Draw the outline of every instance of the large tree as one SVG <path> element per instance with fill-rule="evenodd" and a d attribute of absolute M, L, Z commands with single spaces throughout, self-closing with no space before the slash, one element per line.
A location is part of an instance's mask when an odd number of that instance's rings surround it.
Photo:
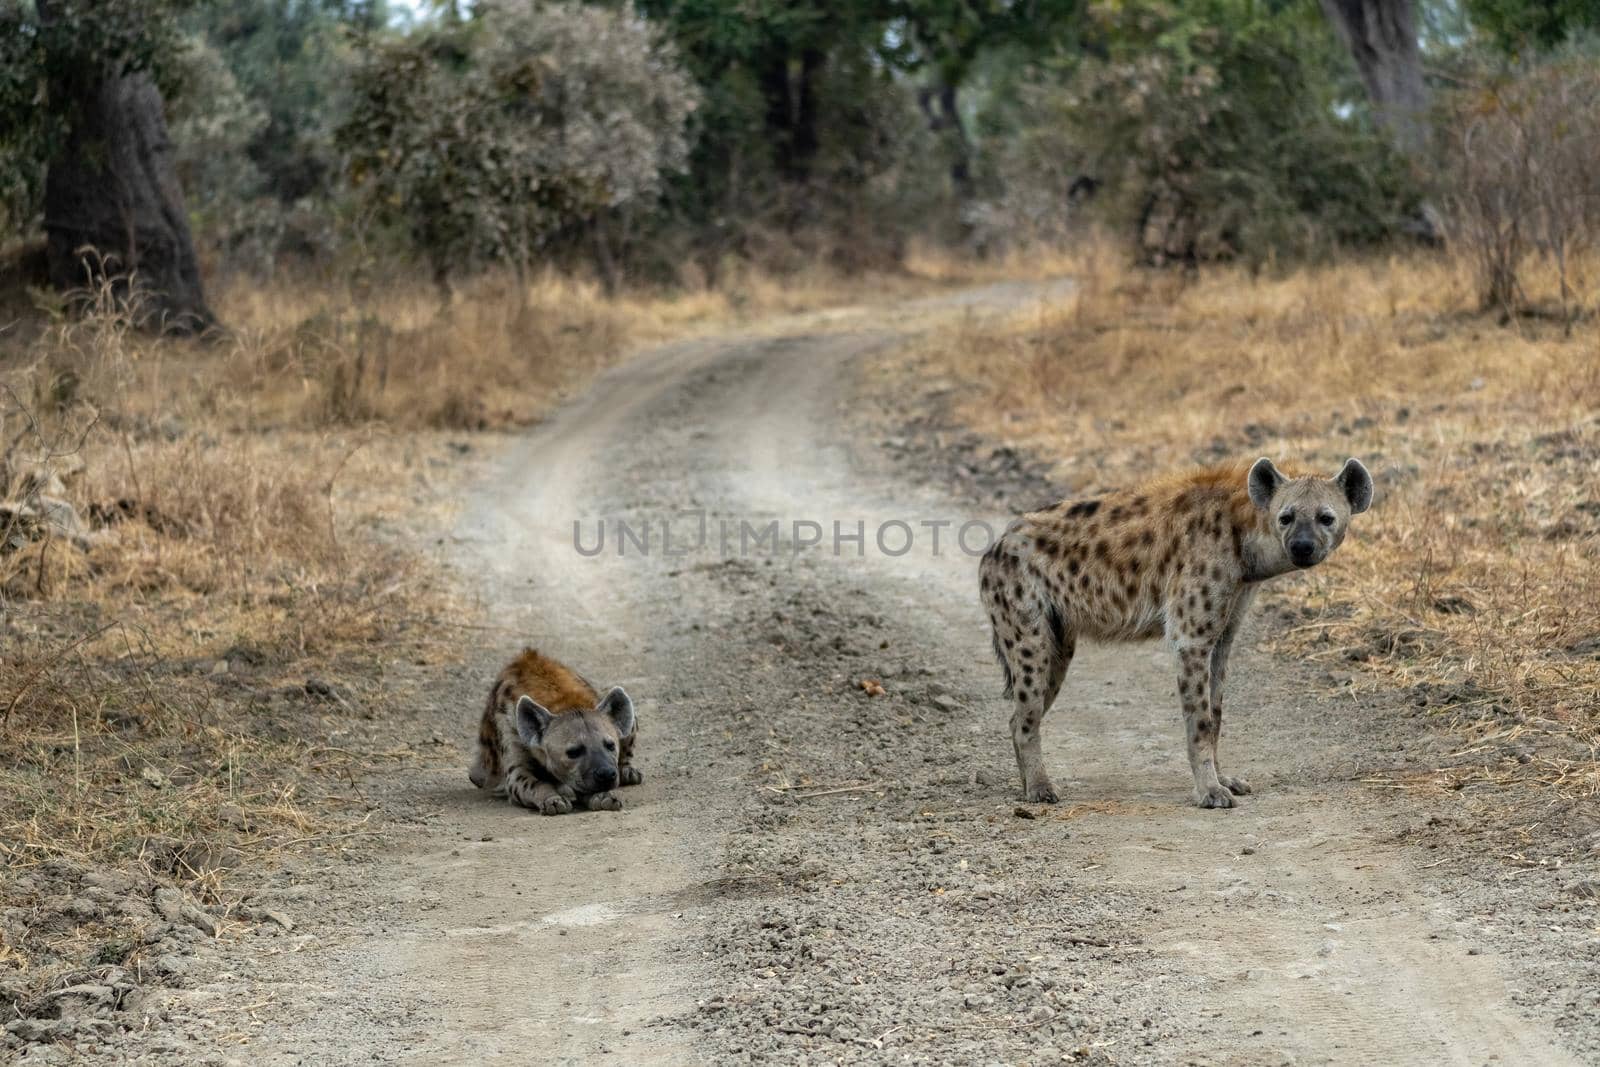
<path fill-rule="evenodd" d="M 215 322 L 205 298 L 173 163 L 158 74 L 176 47 L 173 0 L 127 0 L 113 5 L 86 0 L 6 0 L 0 12 L 6 72 L 0 82 L 1 172 L 24 177 L 6 184 L 8 218 L 21 230 L 43 219 L 51 283 L 70 293 L 107 289 L 134 310 L 143 324 L 173 332 L 195 332 Z"/>
<path fill-rule="evenodd" d="M 1417 0 L 1320 0 L 1322 9 L 1352 54 L 1380 124 L 1388 131 L 1396 147 L 1410 156 L 1418 156 L 1425 146 L 1427 96 L 1422 73 L 1415 5 Z"/>

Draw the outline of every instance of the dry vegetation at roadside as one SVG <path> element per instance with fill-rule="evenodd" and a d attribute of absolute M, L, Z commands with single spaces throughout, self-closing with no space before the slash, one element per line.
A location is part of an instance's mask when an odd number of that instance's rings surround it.
<path fill-rule="evenodd" d="M 1374 512 L 1356 523 L 1351 545 L 1275 602 L 1299 604 L 1300 620 L 1272 641 L 1322 665 L 1334 681 L 1387 693 L 1443 716 L 1465 736 L 1451 768 L 1426 777 L 1428 784 L 1458 788 L 1471 780 L 1544 784 L 1573 798 L 1600 795 L 1600 348 L 1592 317 L 1568 331 L 1555 319 L 1524 318 L 1505 324 L 1477 312 L 1472 280 L 1446 258 L 1421 255 L 1310 268 L 1271 279 L 1224 267 L 1188 274 L 1135 270 L 1098 245 L 1084 255 L 1075 296 L 997 327 L 974 324 L 932 340 L 907 356 L 918 377 L 955 385 L 954 417 L 988 435 L 1053 458 L 1058 481 L 1085 495 L 1176 465 L 1266 454 L 1302 460 L 1332 471 L 1349 455 L 1363 457 L 1375 472 L 1380 496 Z"/>
<path fill-rule="evenodd" d="M 223 924 L 264 922 L 248 888 L 277 857 L 313 849 L 343 849 L 366 840 L 381 812 L 360 787 L 366 774 L 440 757 L 429 736 L 384 736 L 379 709 L 443 674 L 470 614 L 432 563 L 396 533 L 444 526 L 451 486 L 488 440 L 467 432 L 529 424 L 629 348 L 762 315 L 849 302 L 862 287 L 821 272 L 777 280 L 733 274 L 714 290 L 604 297 L 594 285 L 547 275 L 520 292 L 507 279 L 484 278 L 460 290 L 445 311 L 431 285 L 397 281 L 379 290 L 289 282 L 225 292 L 218 305 L 230 332 L 202 343 L 140 336 L 108 299 L 84 319 L 38 312 L 20 291 L 8 293 L 0 320 L 0 963 L 0 1019 L 59 1012 L 49 991 L 85 981 L 110 986 L 171 976 L 173 952 L 210 920 L 171 913 L 173 889 Z M 872 281 L 874 292 L 914 291 L 950 281 L 935 269 Z"/>

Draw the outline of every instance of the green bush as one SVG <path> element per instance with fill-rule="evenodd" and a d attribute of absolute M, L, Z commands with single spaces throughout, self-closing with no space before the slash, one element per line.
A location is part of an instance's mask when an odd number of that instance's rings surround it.
<path fill-rule="evenodd" d="M 568 3 L 509 2 L 476 4 L 472 20 L 431 27 L 377 43 L 355 80 L 353 107 L 338 136 L 349 155 L 349 175 L 361 206 L 375 219 L 406 231 L 414 247 L 430 261 L 439 280 L 495 262 L 526 269 L 557 233 L 658 195 L 665 175 L 683 168 L 689 155 L 685 126 L 699 99 L 695 88 L 655 29 L 632 12 Z"/>
<path fill-rule="evenodd" d="M 1099 208 L 1136 236 L 1144 256 L 1151 261 L 1243 258 L 1253 261 L 1320 254 L 1336 247 L 1369 244 L 1389 238 L 1417 209 L 1421 199 L 1405 165 L 1370 127 L 1344 57 L 1313 6 L 1272 9 L 1243 0 L 1207 0 L 1178 9 L 1147 1 L 1094 10 L 1101 57 L 1084 59 L 1064 77 L 1036 81 L 1022 93 L 1023 120 L 1001 168 L 1014 214 L 1067 210 L 1066 182 L 1080 173 L 1104 182 Z"/>

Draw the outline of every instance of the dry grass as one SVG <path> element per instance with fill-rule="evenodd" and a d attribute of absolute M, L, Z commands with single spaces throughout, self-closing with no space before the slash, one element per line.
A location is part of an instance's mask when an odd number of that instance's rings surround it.
<path fill-rule="evenodd" d="M 86 320 L 55 322 L 0 366 L 0 501 L 71 506 L 72 523 L 43 527 L 0 517 L 0 916 L 0 1007 L 99 965 L 139 965 L 139 918 L 70 902 L 84 872 L 119 868 L 145 887 L 174 881 L 206 903 L 229 905 L 238 873 L 247 885 L 273 855 L 309 849 L 356 831 L 372 813 L 356 781 L 381 755 L 357 739 L 344 749 L 331 739 L 358 729 L 379 655 L 423 659 L 449 656 L 439 636 L 411 624 L 419 614 L 451 612 L 444 590 L 407 550 L 359 534 L 371 509 L 340 484 L 406 478 L 411 472 L 402 450 L 358 449 L 351 433 L 253 430 L 205 414 L 209 403 L 187 390 L 189 353 L 130 333 L 126 316 L 108 307 Z"/>
<path fill-rule="evenodd" d="M 440 528 L 464 466 L 464 433 L 530 424 L 631 348 L 768 315 L 852 302 L 865 288 L 892 296 L 961 280 L 951 263 L 933 271 L 849 280 L 820 270 L 773 278 L 729 268 L 716 288 L 605 297 L 595 285 L 547 274 L 522 287 L 486 276 L 460 289 L 445 308 L 431 284 L 396 277 L 377 290 L 338 280 L 288 280 L 264 287 L 236 285 L 213 296 L 228 333 L 201 343 L 152 339 L 129 329 L 130 315 L 107 298 L 86 318 L 17 313 L 29 300 L 9 290 L 3 303 L 17 318 L 0 326 L 0 756 L 0 1008 L 82 976 L 91 965 L 138 963 L 137 923 L 116 914 L 78 915 L 72 896 L 84 872 L 119 870 L 145 887 L 172 880 L 207 903 L 228 907 L 276 856 L 361 841 L 377 808 L 361 789 L 370 773 L 455 750 L 384 719 L 403 686 L 438 684 L 470 612 L 453 602 L 446 581 L 395 532 Z M 36 521 L 41 504 L 68 504 L 77 521 L 57 530 Z M 404 703 L 429 708 L 436 694 Z"/>
<path fill-rule="evenodd" d="M 917 375 L 956 379 L 960 418 L 993 436 L 1058 458 L 1058 477 L 1077 492 L 1092 493 L 1174 465 L 1267 454 L 1311 462 L 1332 472 L 1349 454 L 1365 458 L 1379 482 L 1379 505 L 1355 524 L 1352 543 L 1277 602 L 1298 604 L 1299 621 L 1273 640 L 1325 667 L 1332 678 L 1439 711 L 1466 735 L 1451 785 L 1471 776 L 1543 782 L 1572 797 L 1600 795 L 1600 390 L 1600 346 L 1591 319 L 1568 336 L 1559 323 L 1523 320 L 1504 327 L 1477 313 L 1471 278 L 1446 259 L 1421 256 L 1311 268 L 1269 280 L 1224 267 L 1193 275 L 1137 271 L 1101 244 L 1083 252 L 1077 296 L 999 327 L 967 326 L 912 355 Z"/>
<path fill-rule="evenodd" d="M 888 296 L 960 281 L 952 266 L 933 268 L 850 280 L 818 268 L 778 278 L 729 268 L 716 288 L 635 291 L 608 298 L 595 283 L 547 272 L 520 288 L 510 277 L 488 275 L 462 287 L 446 307 L 431 284 L 400 279 L 376 291 L 346 285 L 280 284 L 266 289 L 237 286 L 222 299 L 223 317 L 234 333 L 219 345 L 221 356 L 196 354 L 181 370 L 193 379 L 195 400 L 241 424 L 348 425 L 377 422 L 390 426 L 474 430 L 524 425 L 537 421 L 568 393 L 635 348 L 761 317 L 851 303 L 865 290 Z"/>

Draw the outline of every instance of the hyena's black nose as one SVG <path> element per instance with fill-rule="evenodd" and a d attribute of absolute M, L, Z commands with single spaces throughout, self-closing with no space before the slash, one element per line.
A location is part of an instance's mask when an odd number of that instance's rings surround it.
<path fill-rule="evenodd" d="M 1305 565 L 1313 560 L 1315 553 L 1315 543 L 1309 540 L 1294 540 L 1288 546 L 1292 561 L 1299 565 Z"/>
<path fill-rule="evenodd" d="M 618 781 L 618 771 L 614 768 L 604 768 L 595 773 L 595 784 L 603 790 L 615 787 Z"/>

